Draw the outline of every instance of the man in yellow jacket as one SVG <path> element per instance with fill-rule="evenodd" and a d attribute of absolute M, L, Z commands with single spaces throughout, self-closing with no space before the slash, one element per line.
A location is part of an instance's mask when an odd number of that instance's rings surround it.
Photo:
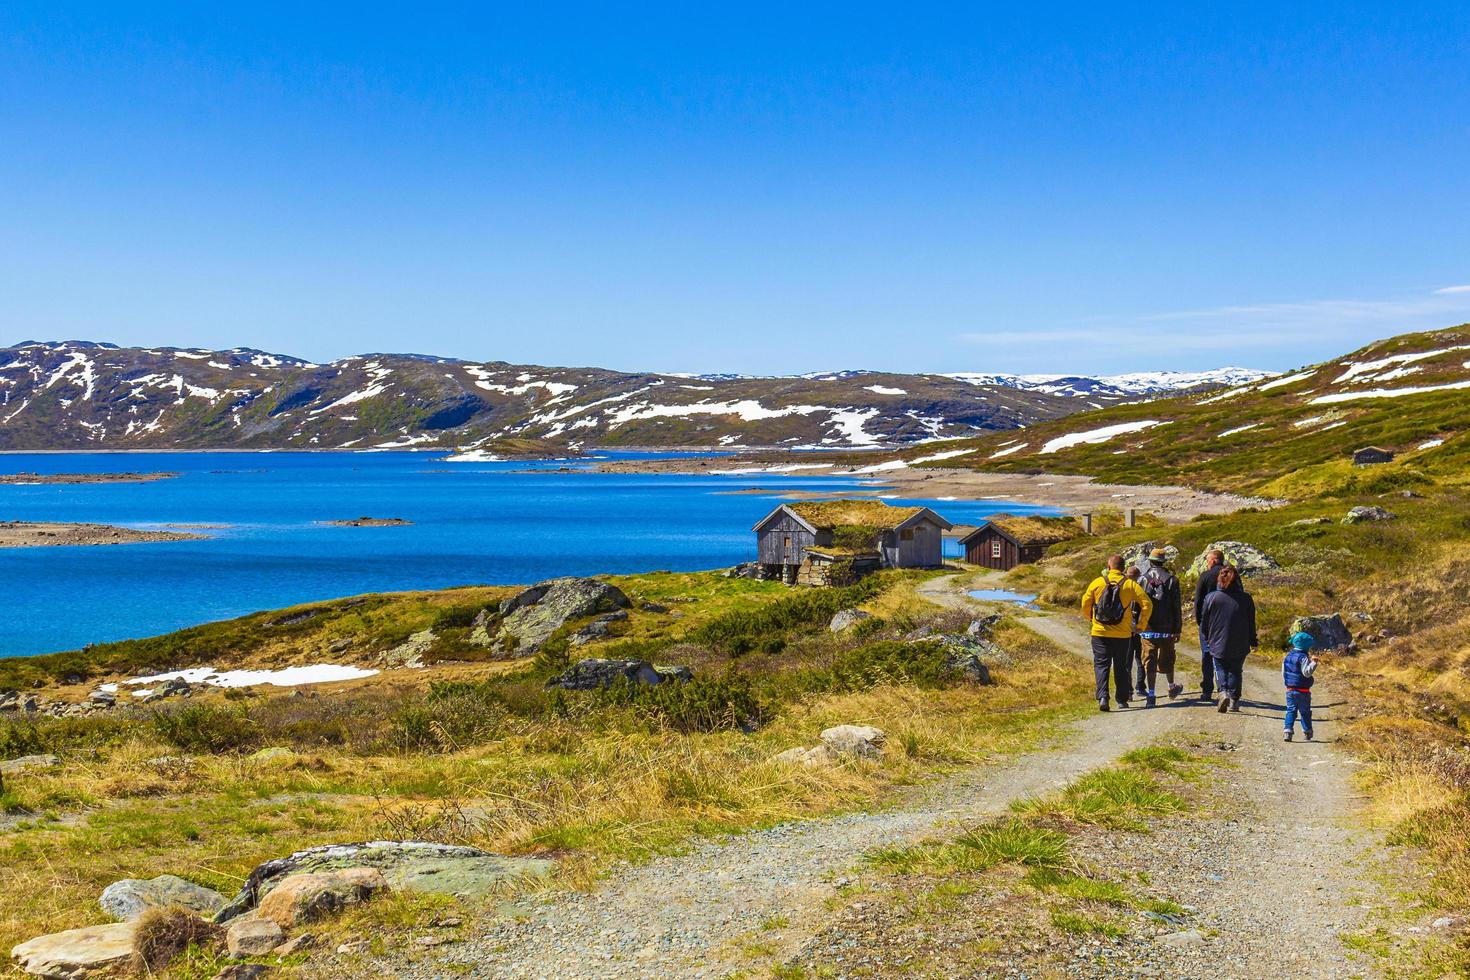
<path fill-rule="evenodd" d="M 1133 633 L 1147 628 L 1152 611 L 1152 603 L 1145 590 L 1124 574 L 1124 561 L 1120 554 L 1108 558 L 1107 569 L 1088 586 L 1081 599 L 1082 614 L 1090 621 L 1096 685 L 1095 694 L 1101 712 L 1109 711 L 1108 678 L 1112 672 L 1116 700 L 1119 708 L 1127 708 L 1131 690 L 1129 641 Z M 1140 612 L 1135 625 L 1130 607 L 1138 605 Z"/>

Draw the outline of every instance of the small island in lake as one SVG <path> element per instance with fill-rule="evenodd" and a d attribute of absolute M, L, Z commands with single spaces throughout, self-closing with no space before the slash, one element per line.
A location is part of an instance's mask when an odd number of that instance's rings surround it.
<path fill-rule="evenodd" d="M 406 519 L 396 517 L 388 518 L 382 518 L 367 516 L 362 516 L 357 518 L 336 520 L 320 522 L 331 526 L 346 527 L 379 527 L 408 526 L 413 523 Z"/>
<path fill-rule="evenodd" d="M 160 542 L 201 539 L 207 535 L 169 530 L 147 530 L 92 523 L 0 521 L 0 548 L 75 545 L 105 545 Z"/>
<path fill-rule="evenodd" d="M 91 484 L 114 483 L 144 483 L 179 477 L 179 472 L 112 472 L 90 473 L 46 473 L 22 472 L 11 474 L 0 474 L 0 484 L 24 485 L 37 484 Z"/>

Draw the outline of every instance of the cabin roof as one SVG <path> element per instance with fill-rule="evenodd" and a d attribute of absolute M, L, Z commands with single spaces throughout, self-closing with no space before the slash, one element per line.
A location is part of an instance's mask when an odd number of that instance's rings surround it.
<path fill-rule="evenodd" d="M 782 513 L 790 514 L 811 532 L 862 529 L 876 533 L 906 527 L 922 520 L 929 520 L 946 530 L 954 526 L 929 508 L 921 506 L 895 507 L 874 499 L 835 499 L 831 500 L 804 501 L 780 505 L 754 526 L 757 531 Z"/>
<path fill-rule="evenodd" d="M 1078 536 L 1079 530 L 1073 518 L 1056 518 L 1000 514 L 993 516 L 982 523 L 973 531 L 961 539 L 961 545 L 967 544 L 981 536 L 989 529 L 993 528 L 1020 546 L 1041 546 L 1054 544 Z"/>

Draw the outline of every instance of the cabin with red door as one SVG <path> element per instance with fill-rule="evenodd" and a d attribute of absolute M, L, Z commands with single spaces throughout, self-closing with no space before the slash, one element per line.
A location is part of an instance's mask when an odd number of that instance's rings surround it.
<path fill-rule="evenodd" d="M 1077 536 L 1080 530 L 1071 518 L 1021 517 L 1001 514 L 993 516 L 960 540 L 968 563 L 1002 571 L 1039 560 L 1050 546 Z"/>

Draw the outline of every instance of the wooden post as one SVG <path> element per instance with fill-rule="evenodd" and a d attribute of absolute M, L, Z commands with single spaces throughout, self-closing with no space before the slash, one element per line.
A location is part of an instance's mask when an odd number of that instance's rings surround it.
<path fill-rule="evenodd" d="M 1125 515 L 1125 526 L 1128 528 L 1134 528 L 1136 524 L 1137 513 L 1135 508 L 1127 508 Z"/>
<path fill-rule="evenodd" d="M 1086 534 L 1091 535 L 1093 532 L 1093 517 L 1092 513 L 1088 512 L 1080 515 L 1083 531 Z"/>

